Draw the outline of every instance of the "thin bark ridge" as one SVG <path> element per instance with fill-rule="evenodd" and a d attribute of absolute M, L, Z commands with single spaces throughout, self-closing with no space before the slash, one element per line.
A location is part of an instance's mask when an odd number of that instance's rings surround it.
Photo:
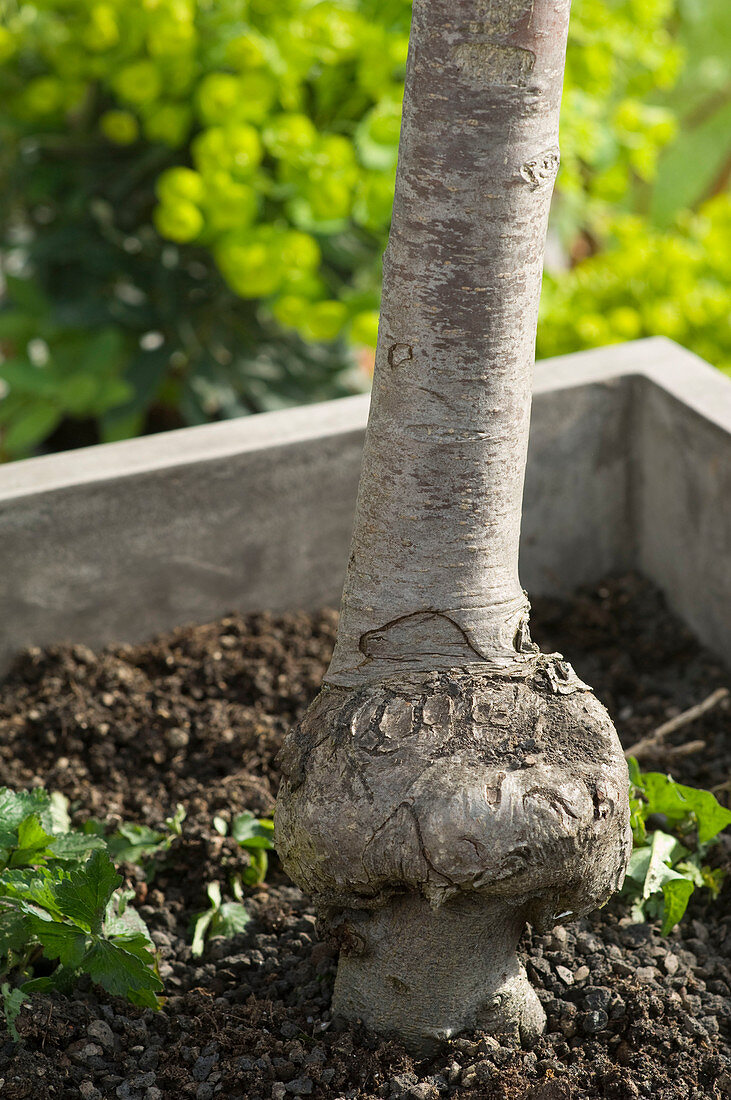
<path fill-rule="evenodd" d="M 415 0 L 392 228 L 384 263 L 384 290 L 371 408 L 337 645 L 326 681 L 350 687 L 393 673 L 471 665 L 498 670 L 530 661 L 534 651 L 527 632 L 528 602 L 518 578 L 518 549 L 537 317 L 547 217 L 558 162 L 558 120 L 570 0 Z"/>

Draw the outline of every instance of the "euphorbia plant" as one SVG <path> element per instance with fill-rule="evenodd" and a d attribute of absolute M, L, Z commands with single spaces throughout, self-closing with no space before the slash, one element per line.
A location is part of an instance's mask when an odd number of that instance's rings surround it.
<path fill-rule="evenodd" d="M 322 691 L 285 744 L 276 827 L 277 847 L 287 870 L 313 897 L 342 944 L 333 1008 L 384 1032 L 395 1031 L 416 1051 L 473 1026 L 528 1039 L 542 1030 L 545 1015 L 514 952 L 526 920 L 543 927 L 602 903 L 621 883 L 630 847 L 627 768 L 607 713 L 560 655 L 543 656 L 529 639 L 527 598 L 518 580 L 518 548 L 537 312 L 548 207 L 558 163 L 557 134 L 570 0 L 415 0 L 392 228 L 384 265 L 384 288 L 373 396 L 337 645 Z"/>

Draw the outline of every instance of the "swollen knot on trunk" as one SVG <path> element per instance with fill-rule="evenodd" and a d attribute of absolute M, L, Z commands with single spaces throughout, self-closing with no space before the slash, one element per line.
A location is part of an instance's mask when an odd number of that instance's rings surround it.
<path fill-rule="evenodd" d="M 276 815 L 277 847 L 288 874 L 314 898 L 321 917 L 335 927 L 342 949 L 334 1002 L 335 1009 L 380 1031 L 395 1031 L 416 1051 L 478 1025 L 526 1041 L 541 1031 L 545 1017 L 514 952 L 525 922 L 547 929 L 566 916 L 584 913 L 603 903 L 621 884 L 631 841 L 628 823 L 627 770 L 618 740 L 606 711 L 560 656 L 539 656 L 505 677 L 461 669 L 391 677 L 356 689 L 325 688 L 286 739 L 279 759 L 284 777 Z M 442 966 L 450 969 L 449 981 L 429 980 Z"/>

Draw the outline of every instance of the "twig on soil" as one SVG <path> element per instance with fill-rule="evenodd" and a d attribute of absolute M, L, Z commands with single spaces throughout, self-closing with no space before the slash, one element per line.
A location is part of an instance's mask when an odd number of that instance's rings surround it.
<path fill-rule="evenodd" d="M 690 724 L 726 699 L 730 694 L 728 688 L 722 687 L 713 692 L 706 699 L 682 712 L 661 725 L 650 735 L 637 742 L 625 750 L 625 757 L 632 756 L 638 758 L 648 755 L 659 749 L 666 738 L 672 733 Z M 688 752 L 697 750 L 688 746 L 679 746 L 670 751 L 676 755 L 684 755 Z M 687 750 L 678 754 L 678 749 L 683 749 Z M 689 745 L 697 745 L 692 741 Z"/>
<path fill-rule="evenodd" d="M 696 740 L 679 745 L 668 747 L 665 753 L 666 758 L 671 761 L 675 761 L 703 750 L 707 748 L 707 742 L 703 740 Z"/>
<path fill-rule="evenodd" d="M 45 1044 L 49 1029 L 52 1015 L 53 1011 L 53 1003 L 51 1003 L 47 1019 L 41 1044 L 41 1050 L 44 1050 Z"/>

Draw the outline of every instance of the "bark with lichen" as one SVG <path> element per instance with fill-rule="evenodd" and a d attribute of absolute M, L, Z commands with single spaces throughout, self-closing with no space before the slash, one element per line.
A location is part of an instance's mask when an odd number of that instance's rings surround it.
<path fill-rule="evenodd" d="M 342 946 L 333 1008 L 380 1031 L 397 1033 L 416 1051 L 475 1025 L 529 1040 L 544 1026 L 543 1011 L 514 954 L 525 920 L 544 926 L 602 903 L 620 885 L 629 849 L 626 769 L 617 736 L 604 709 L 561 657 L 540 655 L 528 635 L 528 602 L 518 579 L 518 547 L 537 313 L 548 208 L 558 161 L 558 123 L 569 0 L 415 0 L 392 228 L 384 265 L 384 290 L 374 386 L 338 639 L 322 692 L 284 744 L 277 816 L 277 847 L 290 875 L 311 895 Z"/>

